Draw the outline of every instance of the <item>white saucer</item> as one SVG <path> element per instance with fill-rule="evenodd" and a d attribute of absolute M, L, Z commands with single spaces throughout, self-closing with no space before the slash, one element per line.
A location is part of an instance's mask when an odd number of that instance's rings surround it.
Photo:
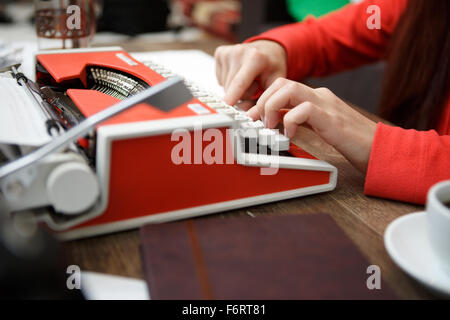
<path fill-rule="evenodd" d="M 385 246 L 390 256 L 399 267 L 413 278 L 441 296 L 450 297 L 450 275 L 447 275 L 441 268 L 439 259 L 434 253 L 428 238 L 426 226 L 427 224 L 425 212 L 418 212 L 403 216 L 393 221 L 386 230 L 384 237 Z"/>

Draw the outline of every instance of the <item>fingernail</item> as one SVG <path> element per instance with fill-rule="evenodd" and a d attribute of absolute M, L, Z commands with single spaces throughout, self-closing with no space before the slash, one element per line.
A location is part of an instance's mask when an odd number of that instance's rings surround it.
<path fill-rule="evenodd" d="M 264 124 L 265 127 L 267 127 L 267 125 L 266 120 L 264 116 L 261 116 L 261 119 Z"/>

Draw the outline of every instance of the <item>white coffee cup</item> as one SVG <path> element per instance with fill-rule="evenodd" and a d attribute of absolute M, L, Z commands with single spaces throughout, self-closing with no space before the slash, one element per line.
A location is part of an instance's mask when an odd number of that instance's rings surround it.
<path fill-rule="evenodd" d="M 435 185 L 429 190 L 428 195 L 426 208 L 427 216 L 427 230 L 429 239 L 430 239 L 433 250 L 439 260 L 442 267 L 445 272 L 450 276 L 450 208 L 445 204 L 449 205 L 450 201 L 450 180 L 445 181 Z"/>

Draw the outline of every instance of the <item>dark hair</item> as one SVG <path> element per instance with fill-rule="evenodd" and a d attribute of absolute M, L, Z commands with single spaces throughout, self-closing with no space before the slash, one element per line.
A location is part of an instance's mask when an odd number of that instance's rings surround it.
<path fill-rule="evenodd" d="M 380 115 L 395 124 L 407 128 L 414 128 L 420 130 L 425 130 L 435 128 L 443 111 L 448 94 L 450 82 L 450 0 L 409 0 L 407 9 L 400 19 L 393 36 L 388 54 L 388 62 L 383 85 L 383 91 L 379 107 Z"/>

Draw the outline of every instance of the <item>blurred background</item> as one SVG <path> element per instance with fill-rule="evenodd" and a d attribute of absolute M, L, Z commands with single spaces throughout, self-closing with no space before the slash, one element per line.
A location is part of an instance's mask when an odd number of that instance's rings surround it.
<path fill-rule="evenodd" d="M 134 29 L 130 26 L 121 32 L 128 32 L 132 34 L 161 30 L 165 28 L 181 28 L 194 26 L 233 42 L 240 42 L 249 37 L 274 27 L 288 23 L 303 20 L 310 15 L 318 17 L 337 9 L 353 1 L 350 0 L 218 0 L 152 0 L 151 2 L 139 0 L 126 1 L 126 6 L 123 0 L 103 0 L 103 14 L 99 26 L 99 31 L 120 31 L 123 25 L 114 24 L 113 20 L 126 22 L 127 18 L 136 18 L 140 22 Z M 151 20 L 147 20 L 147 24 L 139 19 L 148 17 L 148 11 L 140 11 L 139 8 L 145 8 L 155 13 Z M 129 3 L 136 10 L 130 9 Z M 123 12 L 127 12 L 126 17 Z"/>
<path fill-rule="evenodd" d="M 97 9 L 98 27 L 97 32 L 115 32 L 130 35 L 136 35 L 151 32 L 194 26 L 233 42 L 241 41 L 253 35 L 278 25 L 296 21 L 301 21 L 309 15 L 318 17 L 343 6 L 353 1 L 347 0 L 324 0 L 320 1 L 312 0 L 154 0 L 150 1 L 142 0 L 92 0 Z M 52 2 L 52 0 L 42 0 L 38 1 L 28 0 L 0 0 L 0 22 L 4 25 L 10 23 L 18 24 L 33 21 L 33 3 Z M 60 1 L 70 3 L 70 0 L 55 0 Z"/>

